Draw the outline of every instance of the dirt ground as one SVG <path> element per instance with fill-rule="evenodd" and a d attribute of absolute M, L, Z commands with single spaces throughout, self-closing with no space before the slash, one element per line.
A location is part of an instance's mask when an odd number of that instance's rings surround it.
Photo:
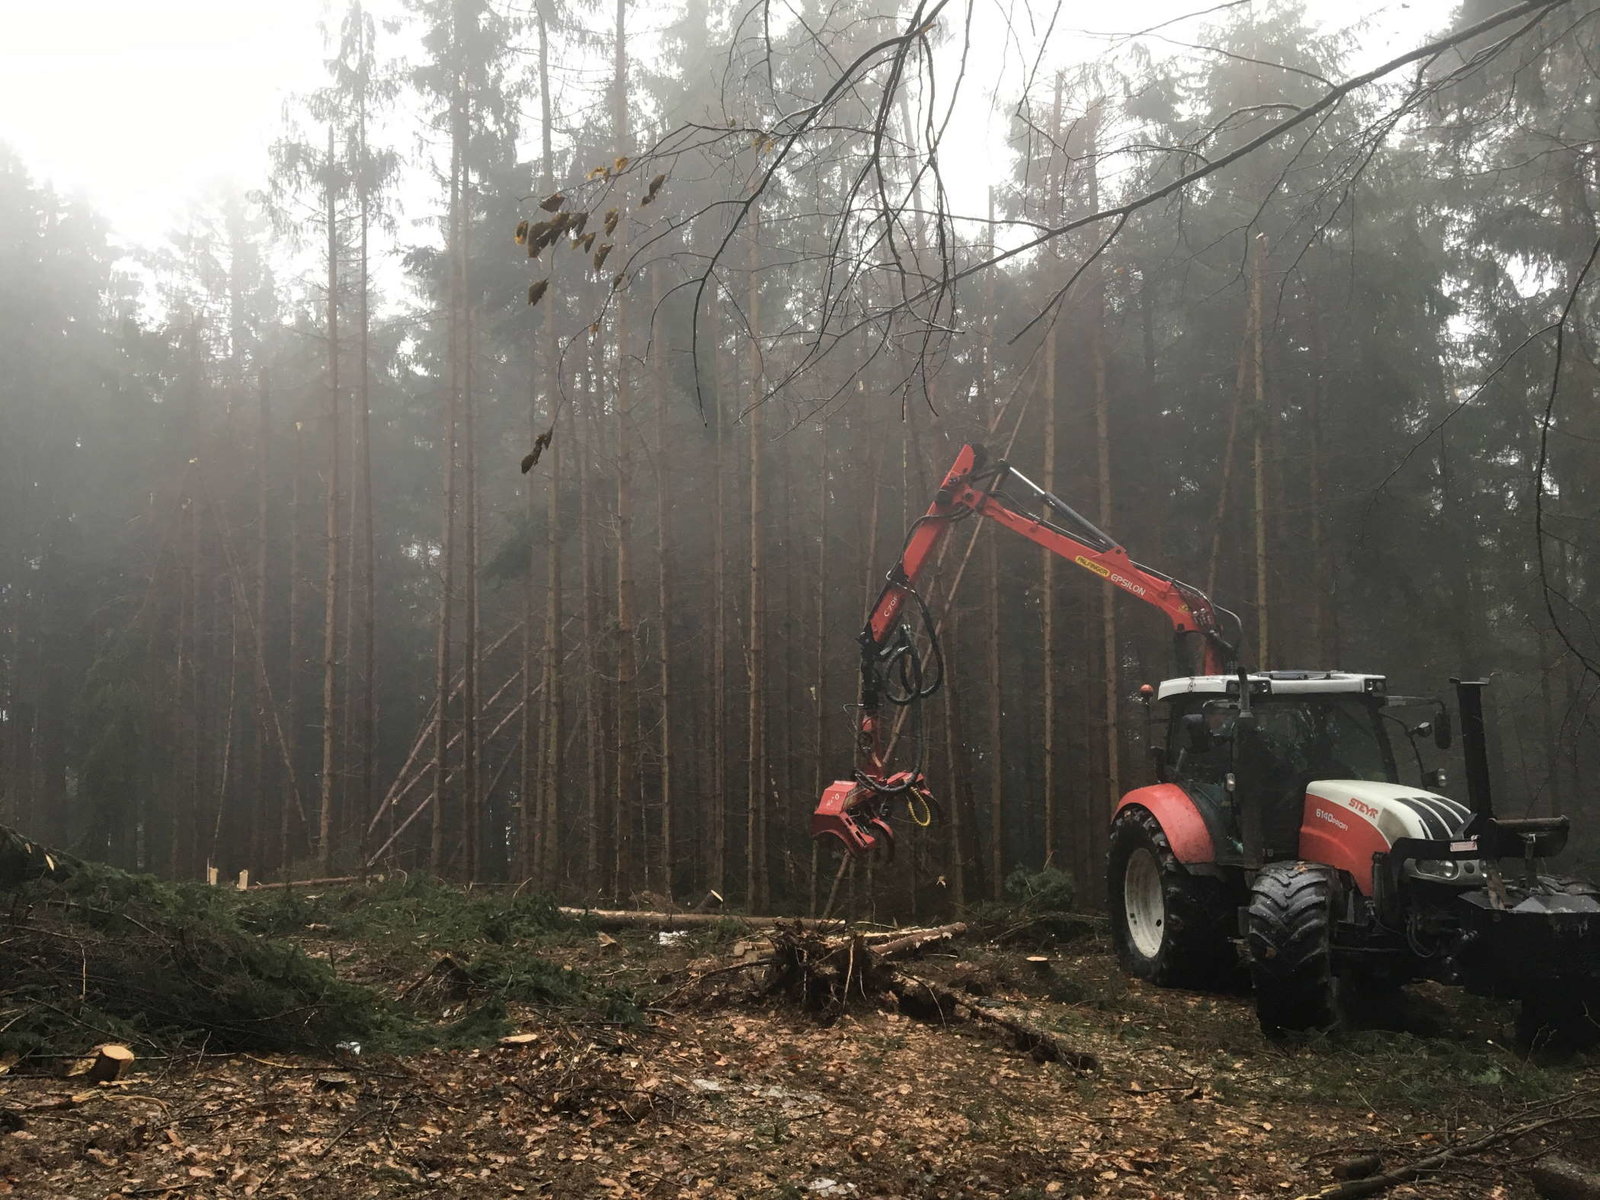
<path fill-rule="evenodd" d="M 1537 1064 L 1501 1043 L 1511 1010 L 1433 990 L 1410 997 L 1385 1028 L 1274 1046 L 1258 1033 L 1248 996 L 1162 991 L 1127 981 L 1095 936 L 1056 952 L 1050 975 L 1027 970 L 1021 956 L 967 940 L 903 965 L 904 972 L 964 990 L 981 1004 L 1052 1030 L 1064 1045 L 1098 1058 L 1095 1072 L 1033 1061 L 972 1024 L 937 1026 L 865 1005 L 827 1024 L 778 1001 L 755 998 L 761 967 L 702 976 L 733 961 L 737 931 L 729 926 L 661 946 L 655 934 L 587 932 L 543 953 L 641 997 L 644 1021 L 613 1025 L 518 1012 L 523 1044 L 395 1058 L 345 1050 L 332 1060 L 231 1056 L 142 1059 L 128 1080 L 94 1088 L 55 1075 L 0 1075 L 0 1194 L 36 1200 L 431 1197 L 805 1198 L 1298 1197 L 1331 1186 L 1336 1162 L 1375 1151 L 1388 1169 L 1473 1139 L 1512 1119 L 1558 1118 L 1533 1134 L 1445 1162 L 1445 1169 L 1385 1193 L 1429 1197 L 1532 1197 L 1517 1168 L 1557 1138 L 1570 1150 L 1587 1125 L 1560 1120 L 1587 1110 L 1600 1079 L 1591 1061 Z M 320 945 L 316 951 L 360 964 L 357 948 Z M 745 956 L 760 956 L 761 935 L 751 933 Z"/>

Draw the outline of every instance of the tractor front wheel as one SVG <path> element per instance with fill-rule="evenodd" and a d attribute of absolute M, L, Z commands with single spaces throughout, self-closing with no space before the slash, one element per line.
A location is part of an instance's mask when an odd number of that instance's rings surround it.
<path fill-rule="evenodd" d="M 1332 941 L 1335 907 L 1341 887 L 1334 869 L 1315 863 L 1297 861 L 1269 864 L 1254 879 L 1247 912 L 1246 941 L 1259 1019 L 1263 1030 L 1271 1036 L 1287 1030 L 1325 1029 L 1335 1024 L 1338 1017 L 1338 982 L 1332 967 Z"/>
<path fill-rule="evenodd" d="M 1225 985 L 1236 966 L 1236 956 L 1226 933 L 1231 906 L 1221 880 L 1189 873 L 1177 860 L 1158 821 L 1147 809 L 1131 806 L 1118 813 L 1111 828 L 1107 867 L 1107 889 L 1113 944 L 1120 963 L 1128 973 L 1159 985 L 1200 988 Z"/>

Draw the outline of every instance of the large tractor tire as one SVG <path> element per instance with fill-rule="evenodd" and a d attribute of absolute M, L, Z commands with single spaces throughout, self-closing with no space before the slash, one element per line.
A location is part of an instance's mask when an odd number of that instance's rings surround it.
<path fill-rule="evenodd" d="M 1247 910 L 1246 943 L 1260 1024 L 1267 1034 L 1330 1028 L 1339 1018 L 1339 984 L 1332 963 L 1332 932 L 1341 886 L 1336 872 L 1326 865 L 1298 861 L 1269 864 L 1255 877 Z"/>
<path fill-rule="evenodd" d="M 1233 908 L 1221 880 L 1190 873 L 1178 862 L 1158 821 L 1148 810 L 1130 805 L 1118 814 L 1111 827 L 1107 867 L 1107 892 L 1114 948 L 1121 965 L 1129 974 L 1162 986 L 1202 988 L 1226 987 L 1237 970 L 1237 956 L 1228 935 Z"/>

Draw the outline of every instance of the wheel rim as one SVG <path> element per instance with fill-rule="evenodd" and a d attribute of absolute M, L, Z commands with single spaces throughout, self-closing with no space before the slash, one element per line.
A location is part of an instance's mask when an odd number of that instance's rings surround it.
<path fill-rule="evenodd" d="M 1129 856 L 1124 876 L 1124 907 L 1125 921 L 1130 941 L 1135 951 L 1145 958 L 1153 958 L 1159 953 L 1164 936 L 1165 908 L 1160 868 L 1154 856 L 1147 848 L 1139 847 Z"/>

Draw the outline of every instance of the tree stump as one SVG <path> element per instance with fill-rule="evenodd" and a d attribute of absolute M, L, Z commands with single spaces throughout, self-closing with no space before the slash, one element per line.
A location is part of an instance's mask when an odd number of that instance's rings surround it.
<path fill-rule="evenodd" d="M 87 1081 L 93 1083 L 111 1083 L 121 1079 L 129 1067 L 135 1060 L 135 1053 L 125 1045 L 108 1043 L 96 1047 L 94 1061 L 85 1075 Z"/>

